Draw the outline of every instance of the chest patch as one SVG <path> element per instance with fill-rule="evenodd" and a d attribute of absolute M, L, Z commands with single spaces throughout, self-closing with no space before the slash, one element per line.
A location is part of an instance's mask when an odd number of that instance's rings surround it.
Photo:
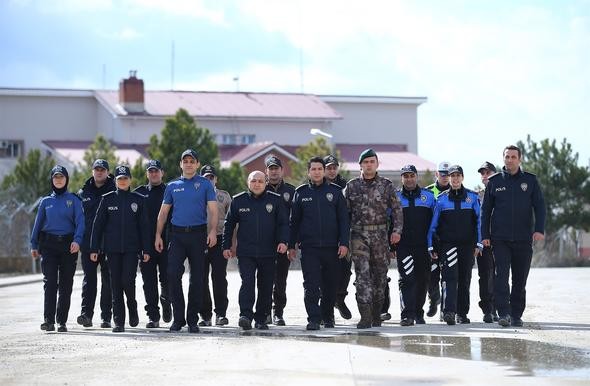
<path fill-rule="evenodd" d="M 268 213 L 271 213 L 273 209 L 273 205 L 271 203 L 267 203 L 269 204 L 266 204 L 266 209 Z"/>
<path fill-rule="evenodd" d="M 520 186 L 523 192 L 526 192 L 528 187 L 527 183 L 521 183 L 521 185 Z"/>
<path fill-rule="evenodd" d="M 131 206 L 131 210 L 135 213 L 137 212 L 138 208 L 138 207 L 137 203 L 133 202 L 135 203 L 131 203 L 130 208 Z"/>
<path fill-rule="evenodd" d="M 291 197 L 289 192 L 284 192 L 283 195 L 284 200 L 288 202 L 290 200 L 290 196 Z"/>
<path fill-rule="evenodd" d="M 330 202 L 332 202 L 334 197 L 332 193 L 327 193 L 326 195 L 326 199 Z"/>

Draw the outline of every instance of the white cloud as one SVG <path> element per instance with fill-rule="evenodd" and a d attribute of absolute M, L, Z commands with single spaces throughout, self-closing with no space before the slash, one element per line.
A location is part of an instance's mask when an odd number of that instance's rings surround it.
<path fill-rule="evenodd" d="M 114 40 L 126 41 L 135 40 L 141 38 L 143 35 L 132 27 L 125 27 L 118 31 L 109 32 L 99 31 L 96 33 L 101 37 Z"/>
<path fill-rule="evenodd" d="M 219 25 L 226 25 L 224 13 L 222 10 L 213 9 L 205 5 L 204 0 L 126 0 L 125 8 L 129 11 L 154 11 L 175 16 L 181 16 L 207 20 L 212 23 Z"/>

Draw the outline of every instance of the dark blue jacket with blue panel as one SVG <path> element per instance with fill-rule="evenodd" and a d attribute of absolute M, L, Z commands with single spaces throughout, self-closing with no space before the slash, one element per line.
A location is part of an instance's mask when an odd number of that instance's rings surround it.
<path fill-rule="evenodd" d="M 423 247 L 427 246 L 427 236 L 431 223 L 436 202 L 433 192 L 424 188 L 416 187 L 416 189 L 409 191 L 402 187 L 397 193 L 399 199 L 403 210 L 403 215 L 404 221 L 402 234 L 398 245 L 412 247 Z"/>
<path fill-rule="evenodd" d="M 88 252 L 90 249 L 90 240 L 93 222 L 101 199 L 104 194 L 116 190 L 114 179 L 113 175 L 109 175 L 106 181 L 100 188 L 96 187 L 94 177 L 91 177 L 86 180 L 84 186 L 78 191 L 77 195 L 81 199 L 83 207 L 85 220 L 85 230 L 83 240 L 80 246 L 83 252 Z"/>
<path fill-rule="evenodd" d="M 457 245 L 473 245 L 473 247 L 482 247 L 481 243 L 480 222 L 480 206 L 478 194 L 462 186 L 459 190 L 450 189 L 442 193 L 438 196 L 428 235 L 428 248 L 433 247 L 433 235 L 437 234 L 441 243 L 449 243 Z"/>
<path fill-rule="evenodd" d="M 349 246 L 350 228 L 350 221 L 345 199 L 342 193 L 342 189 L 339 185 L 327 182 L 324 178 L 323 184 L 317 185 L 312 183 L 301 185 L 296 189 L 292 204 L 290 222 L 290 233 L 289 248 L 294 248 L 298 242 L 301 248 L 312 247 L 328 247 Z"/>
<path fill-rule="evenodd" d="M 234 196 L 225 220 L 222 245 L 224 250 L 230 249 L 232 244 L 232 238 L 235 227 L 239 225 L 237 233 L 237 256 L 258 257 L 277 257 L 277 244 L 282 243 L 287 244 L 289 235 L 288 222 L 288 210 L 283 199 L 280 195 L 267 190 L 257 197 L 250 191 L 245 191 Z"/>

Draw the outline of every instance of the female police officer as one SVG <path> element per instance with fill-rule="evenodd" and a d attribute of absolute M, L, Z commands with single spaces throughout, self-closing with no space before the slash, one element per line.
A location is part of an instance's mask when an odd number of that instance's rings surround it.
<path fill-rule="evenodd" d="M 41 266 L 44 277 L 44 322 L 41 326 L 41 330 L 50 331 L 55 331 L 56 307 L 56 295 L 59 290 L 59 298 L 57 302 L 57 312 L 58 332 L 67 332 L 66 323 L 70 306 L 70 301 L 77 257 L 84 232 L 84 219 L 81 201 L 73 194 L 67 191 L 69 179 L 67 170 L 63 166 L 57 165 L 51 169 L 51 185 L 53 192 L 48 196 L 41 199 L 31 237 L 31 256 L 36 259 L 41 256 Z"/>
<path fill-rule="evenodd" d="M 96 263 L 98 256 L 98 252 L 104 235 L 104 251 L 109 261 L 110 266 L 114 327 L 112 332 L 124 332 L 125 314 L 124 294 L 126 295 L 129 312 L 129 323 L 131 327 L 137 326 L 139 322 L 135 292 L 135 280 L 138 263 L 138 254 L 143 253 L 143 261 L 147 262 L 150 258 L 149 253 L 151 246 L 147 216 L 144 206 L 145 196 L 130 190 L 131 176 L 129 167 L 120 164 L 115 170 L 116 190 L 103 195 L 94 220 L 90 241 L 91 249 L 90 259 Z"/>

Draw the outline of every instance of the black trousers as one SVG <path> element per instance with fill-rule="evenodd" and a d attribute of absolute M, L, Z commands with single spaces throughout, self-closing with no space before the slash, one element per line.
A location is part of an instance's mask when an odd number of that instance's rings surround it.
<path fill-rule="evenodd" d="M 198 322 L 198 312 L 201 306 L 202 294 L 203 280 L 204 258 L 206 246 L 207 230 L 205 224 L 192 231 L 185 233 L 172 230 L 170 233 L 170 241 L 168 253 L 168 281 L 170 300 L 173 307 L 173 314 L 174 322 L 182 324 L 188 323 L 195 324 Z M 184 262 L 188 257 L 189 263 L 190 275 L 188 297 L 185 315 L 185 302 L 182 284 L 182 277 L 184 273 Z"/>
<path fill-rule="evenodd" d="M 436 304 L 440 302 L 441 298 L 440 282 L 441 276 L 441 268 L 439 260 L 431 260 L 430 269 L 430 275 L 428 288 L 427 292 L 431 304 Z"/>
<path fill-rule="evenodd" d="M 514 318 L 521 318 L 526 306 L 526 283 L 530 268 L 532 257 L 532 247 L 531 242 L 525 241 L 514 241 L 492 240 L 492 249 L 496 264 L 496 272 L 494 284 L 494 301 L 499 315 L 502 316 L 510 315 Z M 510 289 L 509 280 L 510 271 L 512 274 L 512 286 Z"/>
<path fill-rule="evenodd" d="M 46 243 L 46 245 L 41 244 L 39 250 L 41 254 L 41 267 L 43 275 L 44 291 L 44 321 L 53 324 L 56 320 L 56 311 L 57 313 L 57 324 L 64 324 L 67 322 L 70 305 L 74 274 L 76 269 L 77 255 L 69 253 L 70 241 L 61 243 Z"/>
<path fill-rule="evenodd" d="M 274 314 L 282 317 L 284 308 L 285 308 L 287 301 L 286 290 L 288 273 L 290 265 L 290 262 L 287 257 L 287 254 L 278 254 L 276 260 L 274 278 L 274 286 L 272 294 L 272 298 Z"/>
<path fill-rule="evenodd" d="M 492 313 L 495 309 L 494 304 L 494 288 L 495 264 L 492 251 L 490 247 L 485 247 L 482 252 L 482 255 L 478 255 L 476 259 L 477 263 L 479 280 L 479 294 L 480 298 L 479 305 L 484 314 Z"/>
<path fill-rule="evenodd" d="M 427 289 L 429 285 L 430 271 L 430 257 L 426 246 L 419 247 L 403 246 L 397 246 L 397 262 L 399 277 L 398 281 L 400 296 L 400 301 L 401 319 L 406 317 L 414 319 L 418 317 L 422 318 L 424 313 L 423 307 L 425 302 Z"/>
<path fill-rule="evenodd" d="M 113 317 L 115 325 L 120 326 L 124 326 L 126 318 L 124 297 L 127 299 L 127 306 L 129 310 L 137 310 L 137 305 L 135 291 L 135 284 L 138 262 L 138 252 L 126 252 L 124 253 L 109 253 L 107 257 L 110 263 L 110 269 L 112 296 Z"/>
<path fill-rule="evenodd" d="M 213 296 L 215 307 L 214 311 L 217 316 L 226 316 L 226 312 L 228 307 L 228 300 L 227 293 L 228 283 L 226 278 L 228 261 L 223 257 L 222 250 L 222 235 L 217 235 L 217 243 L 213 248 L 209 248 L 205 256 L 205 260 L 203 284 L 203 297 L 200 312 L 201 318 L 209 321 L 212 317 L 213 306 L 209 286 L 209 269 L 211 266 L 211 278 L 213 289 Z"/>
<path fill-rule="evenodd" d="M 347 258 L 343 258 L 338 260 L 337 267 L 337 278 L 336 301 L 339 302 L 343 302 L 349 291 L 347 291 L 352 273 L 352 260 Z"/>
<path fill-rule="evenodd" d="M 168 251 L 165 249 L 160 253 L 154 251 L 150 256 L 150 260 L 147 262 L 140 261 L 140 267 L 143 283 L 143 290 L 146 302 L 145 308 L 148 318 L 152 321 L 160 321 L 160 315 L 159 302 L 164 306 L 170 304 L 168 289 Z M 158 277 L 161 290 L 158 290 Z"/>
<path fill-rule="evenodd" d="M 438 260 L 441 260 L 442 270 L 442 304 L 444 312 L 454 312 L 465 317 L 468 314 L 470 305 L 470 295 L 469 291 L 471 279 L 472 270 L 474 263 L 474 251 L 475 247 L 471 245 L 458 245 L 442 243 Z"/>
<path fill-rule="evenodd" d="M 84 276 L 82 286 L 82 297 L 81 314 L 86 316 L 91 319 L 94 315 L 94 311 L 97 294 L 97 269 L 100 264 L 101 286 L 100 299 L 101 319 L 105 321 L 110 322 L 112 314 L 112 300 L 110 276 L 108 260 L 104 254 L 99 254 L 97 262 L 90 261 L 90 252 L 82 252 L 81 259 Z"/>
<path fill-rule="evenodd" d="M 336 291 L 338 276 L 339 263 L 341 259 L 338 258 L 338 247 L 317 248 L 309 247 L 301 250 L 301 266 L 304 280 L 303 284 L 304 290 L 304 302 L 308 317 L 308 321 L 318 323 L 322 320 L 327 321 L 334 321 L 334 306 L 336 299 Z"/>
<path fill-rule="evenodd" d="M 244 316 L 259 323 L 265 323 L 271 306 L 274 275 L 275 271 L 275 257 L 259 257 L 238 256 L 238 265 L 242 283 L 239 292 L 239 296 L 240 316 Z M 255 289 L 258 288 L 258 296 L 256 299 Z M 252 311 L 256 301 L 255 313 Z"/>

